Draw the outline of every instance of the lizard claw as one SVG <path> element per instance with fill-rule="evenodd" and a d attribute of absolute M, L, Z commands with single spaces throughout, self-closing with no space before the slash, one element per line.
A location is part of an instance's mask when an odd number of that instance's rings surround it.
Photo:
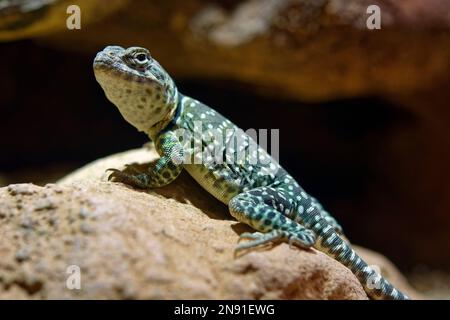
<path fill-rule="evenodd" d="M 253 239 L 253 240 L 261 238 L 262 235 L 264 235 L 260 232 L 255 232 L 251 233 L 249 232 L 245 232 L 241 234 L 240 235 L 238 241 L 239 242 L 244 239 Z"/>
<path fill-rule="evenodd" d="M 120 170 L 113 168 L 109 168 L 104 171 L 106 172 L 110 171 L 112 172 L 108 177 L 108 181 L 112 181 L 113 179 L 120 178 L 123 174 Z"/>
<path fill-rule="evenodd" d="M 147 187 L 147 183 L 146 182 L 141 180 L 143 178 L 139 175 L 135 175 L 126 173 L 123 171 L 117 169 L 111 168 L 106 170 L 106 172 L 111 171 L 113 172 L 108 176 L 108 181 L 116 181 L 124 183 L 130 185 L 134 187 L 142 188 L 146 188 Z"/>
<path fill-rule="evenodd" d="M 288 241 L 289 249 L 294 249 L 295 247 L 295 241 L 293 237 L 290 237 Z"/>
<path fill-rule="evenodd" d="M 238 242 L 243 239 L 248 239 L 253 240 L 248 242 L 238 244 L 238 245 L 235 250 L 239 251 L 259 246 L 265 244 L 269 243 L 275 240 L 279 237 L 277 232 L 266 233 L 258 232 L 248 233 L 250 232 L 245 232 L 240 235 Z"/>

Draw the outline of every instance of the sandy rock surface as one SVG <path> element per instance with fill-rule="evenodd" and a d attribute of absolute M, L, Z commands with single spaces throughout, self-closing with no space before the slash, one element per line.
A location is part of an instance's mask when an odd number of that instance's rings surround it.
<path fill-rule="evenodd" d="M 155 158 L 157 154 L 147 149 L 138 149 L 109 157 L 93 163 L 66 177 L 57 184 L 50 184 L 42 187 L 31 184 L 15 184 L 0 189 L 0 288 L 0 298 L 70 298 L 157 299 L 161 298 L 228 299 L 367 299 L 362 287 L 348 269 L 318 251 L 291 248 L 285 243 L 235 256 L 234 251 L 239 233 L 250 230 L 246 226 L 233 220 L 229 215 L 225 206 L 206 193 L 185 173 L 170 186 L 154 191 L 138 191 L 122 184 L 105 181 L 104 168 L 117 167 L 135 161 L 145 163 Z M 401 275 L 385 258 L 365 249 L 357 249 L 371 263 L 379 265 L 386 276 L 413 297 L 418 297 L 408 286 Z M 72 265 L 81 269 L 81 289 L 69 290 L 66 285 L 73 275 L 68 273 Z"/>

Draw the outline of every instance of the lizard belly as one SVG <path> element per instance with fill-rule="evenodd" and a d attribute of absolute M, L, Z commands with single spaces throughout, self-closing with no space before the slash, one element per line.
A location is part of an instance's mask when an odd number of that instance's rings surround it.
<path fill-rule="evenodd" d="M 219 170 L 216 168 L 213 170 L 207 166 L 203 164 L 185 164 L 184 167 L 188 172 L 205 190 L 211 194 L 220 201 L 228 205 L 228 202 L 236 195 L 240 193 L 241 189 L 239 185 L 232 180 L 225 178 L 226 174 L 226 168 L 224 167 Z"/>

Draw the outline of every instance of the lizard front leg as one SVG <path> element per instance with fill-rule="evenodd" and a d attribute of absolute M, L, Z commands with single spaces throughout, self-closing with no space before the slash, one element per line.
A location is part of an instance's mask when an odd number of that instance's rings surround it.
<path fill-rule="evenodd" d="M 107 169 L 113 172 L 108 178 L 108 180 L 114 179 L 135 187 L 144 189 L 149 188 L 153 188 L 165 186 L 175 180 L 183 169 L 184 153 L 183 147 L 175 135 L 171 132 L 165 132 L 159 136 L 156 142 L 156 145 L 158 152 L 161 156 L 146 172 L 142 172 L 133 167 L 133 165 L 128 165 L 126 169 L 122 171 L 117 169 Z"/>

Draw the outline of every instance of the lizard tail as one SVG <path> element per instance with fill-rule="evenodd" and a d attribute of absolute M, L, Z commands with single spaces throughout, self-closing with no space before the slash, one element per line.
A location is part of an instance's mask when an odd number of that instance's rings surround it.
<path fill-rule="evenodd" d="M 346 241 L 342 239 L 336 231 L 318 214 L 316 210 L 311 210 L 304 218 L 305 225 L 316 233 L 317 237 L 317 241 L 314 247 L 320 251 L 325 253 L 339 262 L 351 270 L 353 274 L 357 277 L 368 296 L 373 299 L 382 300 L 403 300 L 410 299 L 406 295 L 399 291 L 375 270 L 364 261 L 350 246 Z"/>

